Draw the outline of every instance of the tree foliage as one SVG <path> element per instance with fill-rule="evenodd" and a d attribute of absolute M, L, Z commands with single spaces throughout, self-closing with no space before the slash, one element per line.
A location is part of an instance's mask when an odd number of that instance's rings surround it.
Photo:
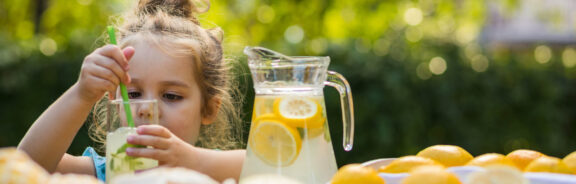
<path fill-rule="evenodd" d="M 496 45 L 483 42 L 482 31 L 490 16 L 487 2 L 478 0 L 463 1 L 445 0 L 433 1 L 381 0 L 280 1 L 250 0 L 244 1 L 213 1 L 209 13 L 198 15 L 205 27 L 220 26 L 224 31 L 226 56 L 238 64 L 240 80 L 246 95 L 245 121 L 249 122 L 253 92 L 242 49 L 248 45 L 259 45 L 291 55 L 326 55 L 331 57 L 330 69 L 343 74 L 350 81 L 354 98 L 356 127 L 353 152 L 344 152 L 341 148 L 341 128 L 338 95 L 333 89 L 325 89 L 331 131 L 339 165 L 379 158 L 415 154 L 418 150 L 434 144 L 455 144 L 463 147 L 475 155 L 488 152 L 507 153 L 513 149 L 526 148 L 539 150 L 546 154 L 561 157 L 576 149 L 576 140 L 570 136 L 574 131 L 576 104 L 572 101 L 576 96 L 574 86 L 575 69 L 569 63 L 576 59 L 572 46 L 543 43 L 526 43 L 518 45 Z M 132 4 L 116 0 L 79 0 L 75 1 L 53 0 L 3 0 L 0 6 L 0 146 L 15 146 L 35 119 L 65 90 L 75 82 L 83 58 L 95 48 L 102 45 L 101 36 L 106 26 Z M 86 130 L 82 129 L 69 151 L 77 154 L 92 143 L 86 136 Z M 536 61 L 537 45 L 547 51 L 549 60 L 543 64 Z M 498 2 L 512 13 L 518 1 Z"/>

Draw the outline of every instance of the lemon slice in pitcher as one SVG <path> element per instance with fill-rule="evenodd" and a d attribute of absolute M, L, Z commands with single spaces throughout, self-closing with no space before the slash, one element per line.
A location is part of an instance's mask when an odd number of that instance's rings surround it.
<path fill-rule="evenodd" d="M 257 122 L 251 136 L 250 146 L 253 152 L 262 160 L 266 163 L 273 166 L 287 166 L 294 162 L 298 156 L 302 145 L 301 138 L 297 130 L 294 128 L 287 126 L 279 121 L 268 119 L 264 119 L 264 120 Z"/>
<path fill-rule="evenodd" d="M 288 125 L 293 127 L 308 128 L 319 128 L 323 126 L 324 120 L 322 115 L 323 111 L 322 106 L 316 101 L 312 99 L 303 97 L 287 97 L 276 99 L 274 103 L 274 113 L 284 122 Z"/>

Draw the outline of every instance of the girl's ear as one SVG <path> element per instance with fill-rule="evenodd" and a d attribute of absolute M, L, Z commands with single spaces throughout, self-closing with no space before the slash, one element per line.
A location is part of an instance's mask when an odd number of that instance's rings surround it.
<path fill-rule="evenodd" d="M 214 97 L 210 99 L 207 104 L 207 108 L 210 108 L 205 112 L 211 112 L 206 114 L 202 118 L 202 122 L 200 122 L 204 125 L 208 125 L 212 123 L 216 120 L 217 116 L 221 103 L 221 99 L 218 97 Z"/>

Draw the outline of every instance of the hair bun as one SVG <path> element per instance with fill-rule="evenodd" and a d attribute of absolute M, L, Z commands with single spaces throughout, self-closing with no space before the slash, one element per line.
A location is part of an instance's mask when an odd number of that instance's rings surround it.
<path fill-rule="evenodd" d="M 205 13 L 209 10 L 210 6 L 210 0 L 140 0 L 138 6 L 137 12 L 142 15 L 154 14 L 158 12 L 159 10 L 169 15 L 179 17 L 186 18 L 191 20 L 196 23 L 198 23 L 195 14 Z"/>

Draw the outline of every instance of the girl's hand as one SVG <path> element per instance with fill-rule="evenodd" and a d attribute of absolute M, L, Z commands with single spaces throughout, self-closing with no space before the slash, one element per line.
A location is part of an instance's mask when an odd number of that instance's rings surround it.
<path fill-rule="evenodd" d="M 190 168 L 196 168 L 198 164 L 196 155 L 196 149 L 197 148 L 182 140 L 173 134 L 165 127 L 158 125 L 142 125 L 137 128 L 138 135 L 132 135 L 127 138 L 127 142 L 131 144 L 149 146 L 154 148 L 137 148 L 131 147 L 126 149 L 126 154 L 130 156 L 139 157 L 151 158 L 159 161 L 159 165 L 172 167 L 179 166 Z"/>
<path fill-rule="evenodd" d="M 82 98 L 88 101 L 96 101 L 102 97 L 105 92 L 109 92 L 110 98 L 113 99 L 118 85 L 122 82 L 127 84 L 131 82 L 127 72 L 128 68 L 128 61 L 134 54 L 134 48 L 128 47 L 123 50 L 114 45 L 107 45 L 97 49 L 86 57 L 85 58 L 82 65 L 79 80 L 75 85 Z"/>

